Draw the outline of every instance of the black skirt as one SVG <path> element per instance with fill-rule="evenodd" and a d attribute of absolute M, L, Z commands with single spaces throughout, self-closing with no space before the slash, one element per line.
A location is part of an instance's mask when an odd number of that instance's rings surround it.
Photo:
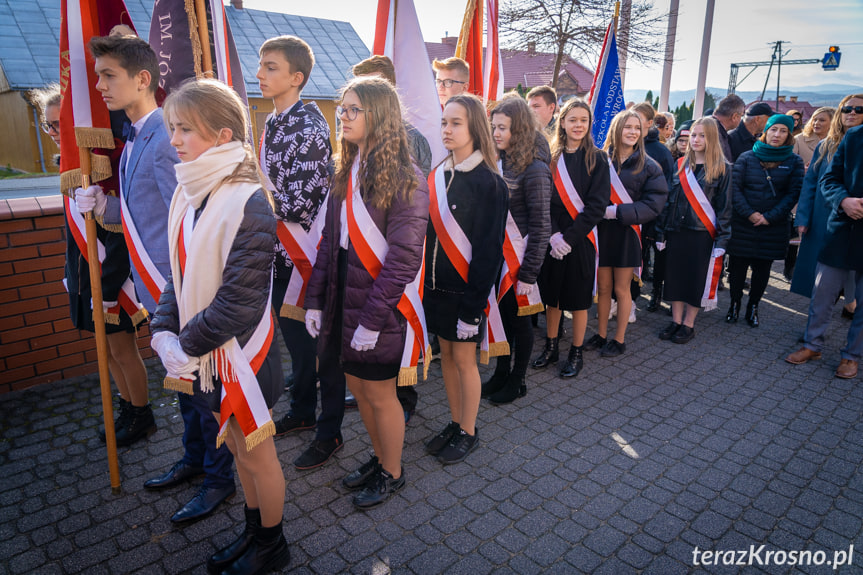
<path fill-rule="evenodd" d="M 708 231 L 682 230 L 668 232 L 666 239 L 666 266 L 663 298 L 667 301 L 682 301 L 694 307 L 701 307 L 714 242 Z"/>
<path fill-rule="evenodd" d="M 93 320 L 93 312 L 90 305 L 89 291 L 86 295 L 69 293 L 70 305 L 70 317 L 73 324 L 77 329 L 95 333 L 95 328 Z M 105 323 L 105 328 L 106 334 L 111 334 L 123 332 L 130 333 L 136 333 L 136 327 L 125 310 L 121 308 L 119 316 L 120 320 L 118 324 Z"/>
<path fill-rule="evenodd" d="M 616 220 L 603 220 L 598 224 L 599 244 L 599 266 L 617 268 L 639 268 L 642 264 L 642 250 L 639 238 L 632 226 L 622 224 Z"/>
<path fill-rule="evenodd" d="M 554 259 L 548 251 L 538 278 L 538 284 L 542 300 L 545 305 L 568 311 L 588 310 L 593 302 L 593 293 L 596 265 L 596 253 L 592 243 L 586 236 L 580 240 L 562 260 Z"/>
<path fill-rule="evenodd" d="M 481 342 L 485 324 L 488 319 L 482 314 L 478 334 L 470 339 L 459 339 L 457 335 L 458 308 L 461 295 L 432 289 L 426 285 L 423 297 L 423 304 L 428 332 L 448 341 L 461 342 Z"/>

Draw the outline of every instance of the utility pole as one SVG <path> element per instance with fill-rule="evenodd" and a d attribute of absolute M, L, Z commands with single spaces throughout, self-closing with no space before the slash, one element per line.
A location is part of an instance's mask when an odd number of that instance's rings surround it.
<path fill-rule="evenodd" d="M 776 98 L 776 102 L 774 110 L 778 111 L 779 98 L 780 94 L 780 80 L 781 76 L 782 54 L 782 41 L 777 41 L 778 62 L 777 65 L 777 77 Z"/>
<path fill-rule="evenodd" d="M 707 67 L 708 62 L 713 19 L 715 4 L 715 0 L 707 0 L 704 30 L 700 64 L 697 86 L 693 111 L 693 119 L 700 118 L 703 114 L 705 95 Z"/>
<path fill-rule="evenodd" d="M 670 87 L 672 67 L 676 35 L 677 22 L 680 0 L 671 0 L 666 45 L 665 55 L 658 112 L 663 112 L 667 110 L 670 93 Z"/>
<path fill-rule="evenodd" d="M 625 79 L 627 59 L 629 47 L 629 43 L 631 19 L 632 0 L 621 0 L 620 20 L 617 37 L 618 39 L 619 65 L 621 80 L 621 90 L 625 84 Z"/>

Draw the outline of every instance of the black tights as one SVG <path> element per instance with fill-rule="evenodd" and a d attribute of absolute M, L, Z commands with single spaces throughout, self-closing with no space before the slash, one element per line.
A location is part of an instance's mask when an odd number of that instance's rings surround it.
<path fill-rule="evenodd" d="M 743 257 L 731 255 L 729 259 L 728 271 L 729 275 L 731 300 L 741 302 L 747 270 L 751 267 L 752 271 L 751 286 L 749 293 L 749 305 L 757 306 L 761 299 L 768 284 L 770 271 L 772 266 L 772 260 Z"/>
<path fill-rule="evenodd" d="M 515 284 L 506 293 L 500 303 L 501 317 L 514 360 L 514 365 L 511 365 L 511 356 L 498 356 L 496 370 L 507 374 L 511 371 L 517 375 L 521 376 L 525 375 L 529 364 L 533 348 L 534 338 L 531 316 L 518 316 L 518 308 L 515 293 Z"/>

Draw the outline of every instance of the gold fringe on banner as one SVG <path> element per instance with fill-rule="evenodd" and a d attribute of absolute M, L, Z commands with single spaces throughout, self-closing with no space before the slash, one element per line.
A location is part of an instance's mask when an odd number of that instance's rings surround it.
<path fill-rule="evenodd" d="M 91 152 L 91 169 L 90 182 L 97 182 L 105 180 L 111 177 L 112 173 L 110 158 L 104 155 L 95 154 Z M 60 188 L 63 193 L 74 199 L 74 190 L 81 186 L 82 180 L 81 171 L 79 167 L 62 173 L 61 178 Z"/>
<path fill-rule="evenodd" d="M 454 56 L 461 59 L 465 59 L 468 40 L 471 26 L 472 26 L 473 16 L 476 10 L 476 6 L 477 0 L 468 0 L 461 28 L 459 34 L 456 49 Z"/>
<path fill-rule="evenodd" d="M 519 316 L 528 316 L 540 312 L 544 310 L 544 304 L 540 303 L 535 304 L 523 307 L 519 307 L 517 314 Z"/>
<path fill-rule="evenodd" d="M 192 381 L 175 378 L 166 376 L 163 381 L 163 388 L 171 391 L 180 392 L 189 395 L 193 395 L 194 391 Z"/>
<path fill-rule="evenodd" d="M 114 149 L 115 146 L 113 134 L 110 128 L 79 127 L 75 127 L 75 135 L 78 148 L 95 148 Z"/>
<path fill-rule="evenodd" d="M 203 74 L 201 62 L 203 52 L 200 38 L 198 34 L 198 23 L 195 8 L 195 4 L 194 0 L 185 0 L 185 9 L 188 17 L 191 43 L 192 48 L 195 73 L 197 79 L 203 78 Z"/>
<path fill-rule="evenodd" d="M 130 318 L 134 326 L 138 326 L 140 324 L 149 317 L 149 313 L 146 309 L 142 307 Z"/>
<path fill-rule="evenodd" d="M 110 232 L 117 233 L 123 233 L 123 229 L 122 224 L 108 224 L 104 222 L 104 216 L 96 216 L 95 219 L 99 226 L 106 230 Z"/>
<path fill-rule="evenodd" d="M 416 367 L 406 367 L 404 368 L 400 368 L 397 381 L 397 387 L 405 387 L 417 385 L 418 380 Z"/>
<path fill-rule="evenodd" d="M 268 438 L 275 435 L 275 423 L 271 420 L 259 428 L 249 435 L 245 437 L 246 450 L 250 451 L 262 443 Z M 223 431 L 217 435 L 216 442 L 217 450 L 224 442 L 225 435 L 229 432 L 229 426 L 237 425 L 235 417 L 231 415 Z"/>
<path fill-rule="evenodd" d="M 106 324 L 116 325 L 120 325 L 120 315 L 113 313 L 107 313 L 107 311 L 104 315 L 104 320 Z"/>
<path fill-rule="evenodd" d="M 488 352 L 481 350 L 480 355 L 480 360 L 483 365 L 488 365 L 490 357 L 506 356 L 510 354 L 510 348 L 507 341 L 503 341 L 499 342 L 490 343 Z"/>
<path fill-rule="evenodd" d="M 289 304 L 282 304 L 279 315 L 281 317 L 287 318 L 302 322 L 305 322 L 305 309 L 300 307 Z"/>
<path fill-rule="evenodd" d="M 432 354 L 432 350 L 431 346 L 426 346 L 424 357 L 423 366 L 423 379 L 425 382 L 428 378 L 428 374 L 430 366 Z"/>

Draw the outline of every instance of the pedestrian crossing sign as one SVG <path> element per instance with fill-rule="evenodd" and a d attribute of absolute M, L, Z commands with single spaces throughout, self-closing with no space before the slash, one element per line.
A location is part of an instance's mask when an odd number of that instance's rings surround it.
<path fill-rule="evenodd" d="M 839 66 L 840 61 L 841 57 L 841 53 L 838 50 L 825 53 L 824 57 L 822 61 L 822 68 L 826 71 L 831 71 L 836 70 Z"/>

